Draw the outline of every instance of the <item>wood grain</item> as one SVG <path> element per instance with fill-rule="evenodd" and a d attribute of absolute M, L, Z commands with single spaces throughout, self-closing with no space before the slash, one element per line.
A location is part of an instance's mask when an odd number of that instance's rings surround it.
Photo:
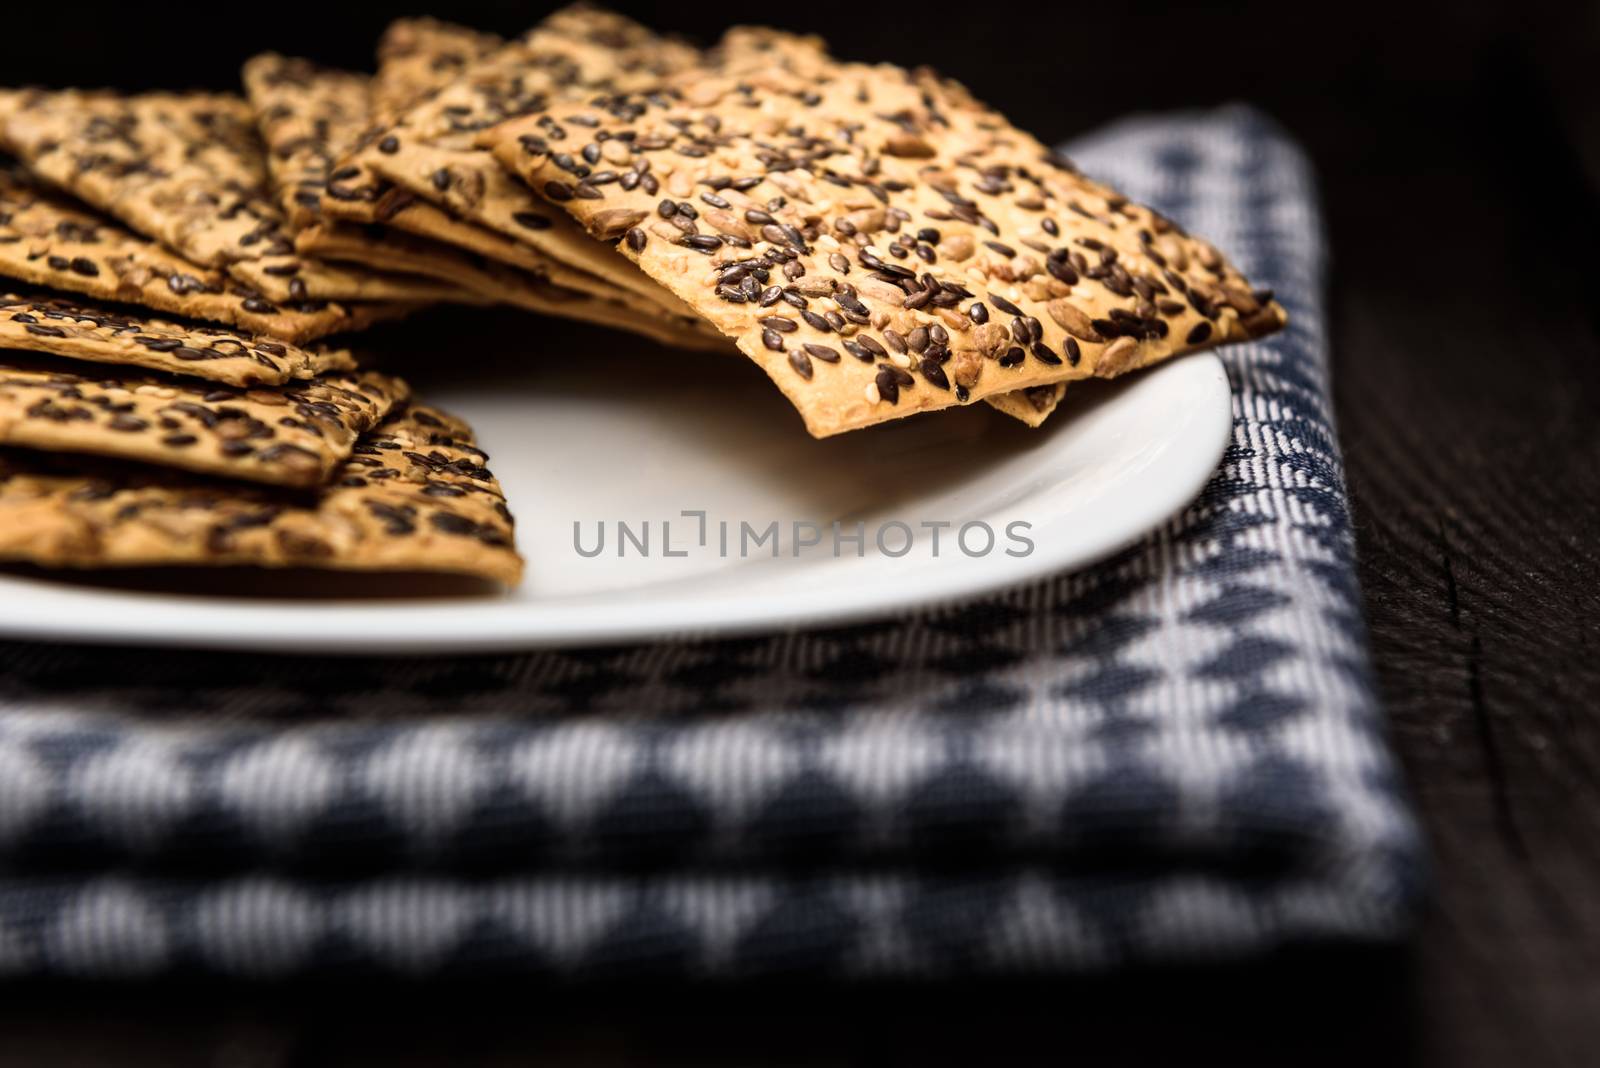
<path fill-rule="evenodd" d="M 1595 249 L 1600 236 L 1600 202 L 1586 132 L 1595 111 L 1591 68 L 1589 100 L 1574 97 L 1566 43 L 1542 36 L 1501 46 L 1495 67 L 1471 84 L 1447 136 L 1464 150 L 1492 128 L 1497 143 L 1467 170 L 1460 153 L 1436 154 L 1437 141 L 1393 144 L 1363 161 L 1333 210 L 1342 259 L 1380 257 L 1373 273 L 1344 278 L 1335 304 L 1339 358 L 1336 398 L 1347 456 L 1374 657 L 1395 735 L 1436 852 L 1438 905 L 1420 942 L 1419 981 L 1431 1062 L 1458 1064 L 1585 1064 L 1600 1056 L 1593 1009 L 1600 1004 L 1600 549 L 1600 327 Z M 1430 262 L 1458 269 L 1423 270 L 1383 253 L 1384 234 L 1410 213 L 1382 196 L 1403 182 L 1426 184 L 1430 219 L 1472 221 L 1430 230 Z"/>

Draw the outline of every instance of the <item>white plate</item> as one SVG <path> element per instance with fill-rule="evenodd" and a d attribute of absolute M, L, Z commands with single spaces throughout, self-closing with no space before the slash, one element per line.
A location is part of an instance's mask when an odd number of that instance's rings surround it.
<path fill-rule="evenodd" d="M 329 596 L 327 579 L 307 597 L 307 576 L 192 572 L 180 576 L 185 592 L 171 593 L 172 576 L 60 577 L 31 571 L 0 574 L 0 635 L 26 638 L 326 652 L 479 651 L 654 639 L 670 634 L 721 634 L 860 620 L 931 602 L 961 598 L 1086 565 L 1115 551 L 1181 509 L 1207 482 L 1231 433 L 1229 385 L 1220 362 L 1209 353 L 1185 357 L 1116 383 L 1090 382 L 1069 389 L 1067 400 L 1041 431 L 1031 431 L 982 405 L 907 420 L 815 442 L 758 372 L 734 374 L 712 354 L 665 382 L 641 379 L 627 357 L 586 354 L 561 366 L 527 358 L 523 368 L 452 368 L 450 384 L 416 381 L 421 394 L 468 419 L 478 431 L 519 520 L 518 542 L 529 563 L 526 582 L 510 595 Z M 985 522 L 996 536 L 993 551 L 969 556 L 953 540 L 958 527 Z M 740 523 L 759 530 L 780 523 L 780 558 L 771 558 L 771 541 L 741 556 Z M 863 556 L 847 541 L 834 556 L 830 523 L 866 524 Z M 619 520 L 636 535 L 649 524 L 649 554 L 616 555 Z M 823 543 L 790 556 L 794 522 L 817 524 Z M 574 548 L 574 522 L 587 549 L 605 524 L 606 552 L 588 559 Z M 897 521 L 911 528 L 912 549 L 899 557 L 878 550 L 875 534 L 895 553 L 906 539 Z M 707 545 L 698 545 L 699 520 L 679 514 L 706 511 Z M 1027 555 L 1006 530 L 1014 523 L 1034 547 Z M 983 549 L 983 527 L 968 529 L 966 549 Z M 719 551 L 722 522 L 730 524 L 729 554 Z M 670 526 L 672 557 L 662 553 L 663 522 Z M 929 523 L 944 522 L 936 556 Z"/>

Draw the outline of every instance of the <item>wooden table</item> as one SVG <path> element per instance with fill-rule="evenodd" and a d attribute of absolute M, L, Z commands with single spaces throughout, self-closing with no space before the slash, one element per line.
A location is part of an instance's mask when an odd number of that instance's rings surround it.
<path fill-rule="evenodd" d="M 287 1065 L 305 1063 L 439 1064 L 586 1063 L 1117 1063 L 1576 1065 L 1600 1063 L 1600 211 L 1600 5 L 1530 2 L 1500 7 L 1362 2 L 1306 14 L 1280 2 L 977 9 L 958 19 L 912 5 L 819 4 L 736 15 L 825 32 L 842 54 L 935 64 L 1049 139 L 1129 111 L 1249 99 L 1267 108 L 1308 145 L 1321 171 L 1335 259 L 1332 313 L 1336 410 L 1349 469 L 1373 657 L 1398 747 L 1435 852 L 1437 897 L 1413 947 L 1387 955 L 1309 955 L 1233 970 L 1020 986 L 848 992 L 812 989 L 555 993 L 508 989 L 22 989 L 0 1003 L 0 1066 L 56 1063 Z M 237 61 L 267 46 L 358 66 L 389 12 L 373 5 L 276 4 L 216 35 L 216 21 L 155 25 L 146 7 L 106 8 L 98 32 L 85 36 L 82 4 L 29 13 L 68 45 L 10 57 L 8 80 L 132 85 L 230 84 Z M 455 4 L 437 14 L 509 30 L 535 17 L 516 5 Z M 732 13 L 691 2 L 677 10 L 681 30 L 711 39 Z M 138 42 L 168 41 L 183 65 L 152 64 Z"/>

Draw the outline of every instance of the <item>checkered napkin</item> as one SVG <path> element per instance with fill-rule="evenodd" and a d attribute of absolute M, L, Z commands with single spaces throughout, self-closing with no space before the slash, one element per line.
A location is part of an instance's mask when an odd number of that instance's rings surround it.
<path fill-rule="evenodd" d="M 1273 287 L 1292 318 L 1285 334 L 1223 351 L 1234 392 L 1235 438 L 1211 483 L 1183 515 L 1096 569 L 900 621 L 785 636 L 445 660 L 354 660 L 0 645 L 0 974 L 143 975 L 198 971 L 255 977 L 352 970 L 418 975 L 487 973 L 907 976 L 1094 969 L 1259 953 L 1287 943 L 1398 938 L 1419 898 L 1420 846 L 1383 741 L 1366 659 L 1347 506 L 1326 388 L 1321 236 L 1307 161 L 1258 114 L 1239 109 L 1126 122 L 1069 147 L 1081 166 L 1215 240 L 1250 277 Z"/>

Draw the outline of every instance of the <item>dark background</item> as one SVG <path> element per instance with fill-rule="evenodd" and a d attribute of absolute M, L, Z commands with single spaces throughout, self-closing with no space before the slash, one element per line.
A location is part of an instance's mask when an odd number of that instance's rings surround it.
<path fill-rule="evenodd" d="M 1129 112 L 1247 100 L 1267 110 L 1307 145 L 1320 170 L 1335 264 L 1330 304 L 1336 409 L 1349 469 L 1372 648 L 1382 692 L 1436 858 L 1437 896 L 1415 945 L 1397 953 L 1299 956 L 1239 970 L 986 989 L 828 991 L 815 989 L 550 991 L 517 989 L 29 989 L 0 997 L 0 1066 L 115 1061 L 155 1065 L 417 1064 L 608 1063 L 1150 1063 L 1600 1064 L 1600 315 L 1600 3 L 1431 4 L 1153 3 L 998 4 L 822 3 L 739 7 L 688 1 L 672 5 L 612 4 L 652 25 L 709 43 L 731 22 L 761 22 L 825 35 L 840 56 L 936 66 L 1049 142 Z M 280 0 L 246 7 L 36 4 L 6 21 L 2 82 L 143 88 L 235 85 L 240 62 L 266 48 L 365 69 L 382 26 L 420 6 Z M 530 26 L 550 5 L 454 2 L 426 13 L 509 34 Z"/>

